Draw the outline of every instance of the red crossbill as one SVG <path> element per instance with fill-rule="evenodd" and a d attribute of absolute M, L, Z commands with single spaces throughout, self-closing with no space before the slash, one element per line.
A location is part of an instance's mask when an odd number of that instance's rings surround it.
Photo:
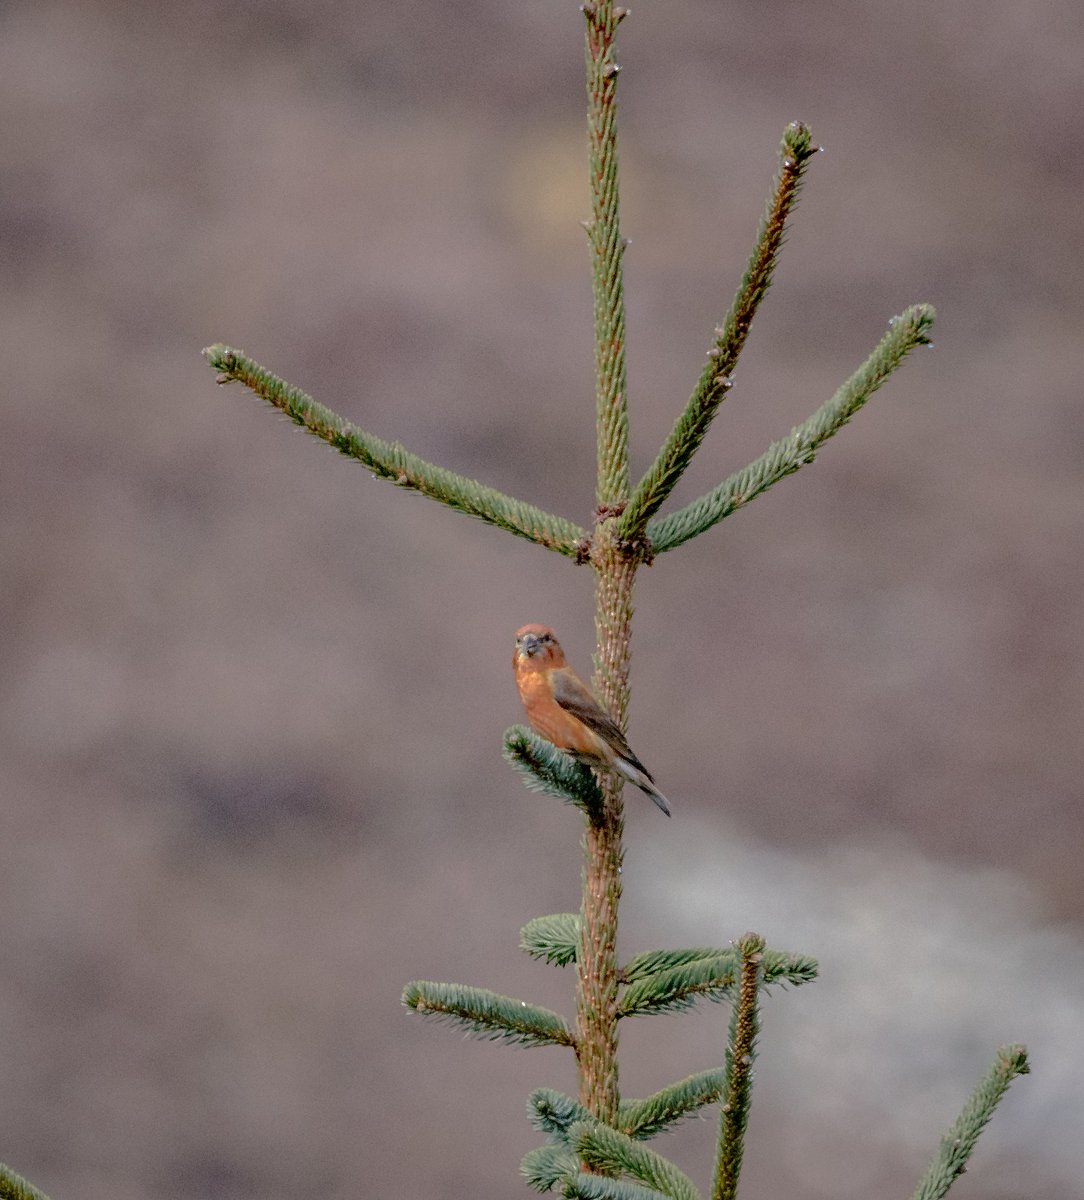
<path fill-rule="evenodd" d="M 618 725 L 599 703 L 591 691 L 566 663 L 564 654 L 552 630 L 543 625 L 529 624 L 517 630 L 513 662 L 516 685 L 530 725 L 541 736 L 587 765 L 617 773 L 643 790 L 666 815 L 671 816 L 667 800 L 657 788 L 651 775 L 631 750 Z"/>

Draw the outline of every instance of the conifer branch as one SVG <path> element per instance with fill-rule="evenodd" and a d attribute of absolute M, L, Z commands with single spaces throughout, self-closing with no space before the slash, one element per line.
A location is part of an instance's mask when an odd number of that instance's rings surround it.
<path fill-rule="evenodd" d="M 522 775 L 525 785 L 532 790 L 554 796 L 578 807 L 593 821 L 603 805 L 602 793 L 594 776 L 588 767 L 578 762 L 526 727 L 518 724 L 505 732 L 503 757 Z"/>
<path fill-rule="evenodd" d="M 255 363 L 241 352 L 219 343 L 203 350 L 210 364 L 219 370 L 219 384 L 238 381 L 291 418 L 296 423 L 346 456 L 358 460 L 374 474 L 472 516 L 574 559 L 582 558 L 587 531 L 567 520 L 415 456 L 398 444 L 370 435 Z"/>
<path fill-rule="evenodd" d="M 717 1002 L 725 999 L 737 980 L 738 964 L 735 954 L 728 953 L 712 959 L 696 959 L 679 967 L 644 976 L 624 991 L 619 1009 L 622 1017 L 688 1010 L 701 998 Z"/>
<path fill-rule="evenodd" d="M 963 1174 L 978 1138 L 1014 1078 L 1029 1072 L 1026 1048 L 1021 1045 L 1006 1045 L 999 1048 L 994 1064 L 972 1093 L 954 1124 L 941 1140 L 939 1149 L 913 1195 L 913 1200 L 942 1200 L 958 1176 Z"/>
<path fill-rule="evenodd" d="M 562 1193 L 566 1200 L 666 1200 L 666 1194 L 651 1188 L 625 1180 L 618 1180 L 599 1175 L 581 1173 L 565 1181 Z"/>
<path fill-rule="evenodd" d="M 574 913 L 559 913 L 532 919 L 521 929 L 520 948 L 536 959 L 564 967 L 575 961 L 580 933 L 580 916 Z"/>
<path fill-rule="evenodd" d="M 580 1168 L 579 1161 L 565 1144 L 551 1143 L 529 1150 L 521 1161 L 520 1171 L 527 1185 L 535 1191 L 544 1192 L 552 1190 L 557 1184 L 577 1176 Z"/>
<path fill-rule="evenodd" d="M 639 1140 L 653 1137 L 703 1107 L 720 1100 L 725 1082 L 724 1068 L 714 1068 L 683 1079 L 645 1098 L 622 1101 L 619 1107 L 619 1128 L 629 1136 Z"/>
<path fill-rule="evenodd" d="M 808 128 L 796 121 L 785 128 L 779 154 L 779 168 L 758 232 L 756 242 L 730 310 L 719 327 L 705 367 L 690 398 L 654 462 L 637 485 L 619 522 L 619 536 L 638 541 L 649 519 L 658 511 L 688 466 L 707 433 L 715 415 L 732 386 L 732 375 L 755 313 L 768 290 L 784 239 L 786 220 L 796 204 L 806 165 L 817 151 Z"/>
<path fill-rule="evenodd" d="M 712 958 L 696 959 L 677 967 L 641 977 L 626 989 L 622 997 L 619 1010 L 622 1017 L 687 1010 L 702 998 L 718 1003 L 726 998 L 740 978 L 740 960 L 737 952 L 729 951 Z M 765 987 L 774 983 L 798 985 L 814 980 L 817 973 L 817 964 L 813 958 L 780 951 L 766 950 L 763 955 L 761 984 Z"/>
<path fill-rule="evenodd" d="M 4 1164 L 0 1163 L 0 1200 L 48 1200 L 47 1196 L 28 1181 Z"/>
<path fill-rule="evenodd" d="M 574 1045 L 574 1039 L 564 1019 L 553 1011 L 483 989 L 464 985 L 415 980 L 405 986 L 401 1003 L 422 1015 L 459 1024 L 481 1039 L 502 1041 L 523 1045 Z"/>
<path fill-rule="evenodd" d="M 758 1001 L 765 939 L 749 932 L 738 942 L 741 963 L 739 992 L 732 1009 L 725 1063 L 725 1079 L 724 1102 L 721 1107 L 720 1129 L 712 1200 L 734 1200 L 743 1157 L 745 1131 L 748 1123 L 751 1094 L 752 1066 L 756 1051 L 755 1043 L 759 1028 Z"/>
<path fill-rule="evenodd" d="M 930 344 L 929 333 L 935 314 L 930 305 L 916 305 L 891 320 L 889 329 L 869 357 L 844 385 L 804 423 L 794 428 L 788 437 L 773 444 L 763 455 L 721 483 L 715 489 L 678 511 L 648 523 L 646 533 L 653 555 L 670 550 L 698 535 L 788 475 L 813 460 L 818 446 L 842 428 L 916 346 Z"/>
<path fill-rule="evenodd" d="M 615 1176 L 624 1175 L 674 1200 L 699 1200 L 699 1194 L 691 1180 L 670 1161 L 637 1141 L 601 1123 L 582 1123 L 570 1129 L 570 1141 L 586 1167 L 605 1175 Z"/>
<path fill-rule="evenodd" d="M 701 1108 L 718 1100 L 722 1094 L 725 1083 L 725 1068 L 715 1068 L 683 1079 L 645 1098 L 620 1101 L 617 1128 L 627 1136 L 637 1140 L 649 1139 Z M 586 1109 L 571 1097 L 554 1089 L 541 1088 L 530 1094 L 528 1112 L 532 1124 L 556 1141 L 568 1145 L 571 1127 L 582 1122 L 590 1123 L 592 1119 Z"/>
<path fill-rule="evenodd" d="M 572 1125 L 592 1119 L 586 1109 L 570 1096 L 550 1088 L 540 1088 L 531 1093 L 528 1102 L 528 1114 L 533 1126 L 561 1142 L 568 1143 L 568 1132 Z"/>
<path fill-rule="evenodd" d="M 729 949 L 705 947 L 694 947 L 656 950 L 645 952 L 633 957 L 622 970 L 622 981 L 629 984 L 648 976 L 675 969 L 700 960 L 717 958 L 732 955 L 733 951 Z"/>
<path fill-rule="evenodd" d="M 626 244 L 620 233 L 617 144 L 617 84 L 620 67 L 613 54 L 616 31 L 624 12 L 618 13 L 611 0 L 582 5 L 585 22 L 585 61 L 588 104 L 588 141 L 591 218 L 586 227 L 591 251 L 596 390 L 597 462 L 597 502 L 599 506 L 622 505 L 629 490 L 627 377 L 625 334 L 625 311 L 622 262 Z"/>

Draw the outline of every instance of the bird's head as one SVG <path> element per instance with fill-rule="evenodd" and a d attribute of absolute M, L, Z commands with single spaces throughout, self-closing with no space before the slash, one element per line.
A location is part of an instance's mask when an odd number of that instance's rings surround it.
<path fill-rule="evenodd" d="M 564 655 L 554 633 L 549 627 L 538 624 L 528 624 L 517 630 L 515 637 L 514 665 L 538 669 L 543 668 L 560 667 L 564 666 Z"/>

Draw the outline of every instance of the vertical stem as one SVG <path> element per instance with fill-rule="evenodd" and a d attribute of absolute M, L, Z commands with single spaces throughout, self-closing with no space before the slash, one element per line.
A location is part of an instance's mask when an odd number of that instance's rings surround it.
<path fill-rule="evenodd" d="M 595 346 L 598 516 L 590 556 L 596 571 L 596 693 L 623 727 L 628 703 L 629 634 L 636 563 L 614 536 L 614 525 L 629 496 L 627 387 L 622 266 L 623 244 L 619 226 L 616 127 L 616 86 L 618 67 L 613 56 L 613 38 L 625 11 L 608 0 L 589 0 L 584 4 L 590 174 L 592 217 L 588 227 L 591 254 Z M 616 1121 L 618 1101 L 617 1022 L 618 978 L 616 946 L 621 880 L 623 813 L 620 781 L 609 773 L 600 779 L 604 798 L 602 811 L 585 832 L 581 937 L 577 966 L 577 1041 L 580 1102 L 599 1120 L 612 1126 Z"/>
<path fill-rule="evenodd" d="M 579 1100 L 599 1121 L 615 1125 L 618 1105 L 618 983 L 617 950 L 618 908 L 621 895 L 624 823 L 621 780 L 609 772 L 599 778 L 605 800 L 597 819 L 590 821 L 585 831 L 581 936 L 578 958 L 577 1027 Z M 596 693 L 623 727 L 629 696 L 628 676 L 629 636 L 635 566 L 606 535 L 605 527 L 601 525 L 591 553 L 596 566 L 596 631 L 598 647 L 594 683 Z"/>
<path fill-rule="evenodd" d="M 752 1066 L 759 1026 L 758 1002 L 765 941 L 758 934 L 748 933 L 737 942 L 741 962 L 739 991 L 733 1002 L 726 1058 L 726 1082 L 721 1109 L 720 1128 L 712 1200 L 734 1200 L 743 1158 L 745 1132 L 749 1117 Z"/>

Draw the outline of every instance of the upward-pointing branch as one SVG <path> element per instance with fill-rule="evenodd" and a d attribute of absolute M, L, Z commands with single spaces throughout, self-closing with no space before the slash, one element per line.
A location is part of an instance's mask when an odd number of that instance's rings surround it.
<path fill-rule="evenodd" d="M 912 1200 L 942 1200 L 957 1177 L 963 1173 L 979 1136 L 1014 1078 L 1029 1072 L 1026 1048 L 1020 1044 L 999 1047 L 994 1064 L 972 1093 L 956 1121 L 941 1141 L 938 1151 L 913 1196 Z"/>
<path fill-rule="evenodd" d="M 592 215 L 586 226 L 591 250 L 595 356 L 597 449 L 597 502 L 600 507 L 619 507 L 626 500 L 629 488 L 628 445 L 628 422 L 625 313 L 622 261 L 626 244 L 620 233 L 618 176 L 616 88 L 620 67 L 614 56 L 615 31 L 628 10 L 607 0 L 583 4 L 585 23 L 585 59 L 588 99 L 588 142 Z"/>
<path fill-rule="evenodd" d="M 772 444 L 761 456 L 682 509 L 650 522 L 646 536 L 652 553 L 657 554 L 690 540 L 783 478 L 814 460 L 816 449 L 848 422 L 915 346 L 931 344 L 928 336 L 936 314 L 931 305 L 915 305 L 891 320 L 890 327 L 862 366 L 807 421 L 791 430 L 789 436 Z"/>
<path fill-rule="evenodd" d="M 820 149 L 813 145 L 809 128 L 794 122 L 785 129 L 780 150 L 780 165 L 748 265 L 728 314 L 716 331 L 716 339 L 696 388 L 651 467 L 637 485 L 620 520 L 619 537 L 638 540 L 691 461 L 731 385 L 731 375 L 743 347 L 753 316 L 771 284 L 772 276 L 784 238 L 786 220 L 795 205 L 807 162 Z"/>
<path fill-rule="evenodd" d="M 0 1163 L 0 1200 L 48 1200 L 44 1193 L 36 1188 L 26 1180 L 4 1164 Z"/>
<path fill-rule="evenodd" d="M 218 343 L 203 351 L 210 364 L 220 370 L 219 383 L 239 381 L 311 433 L 344 454 L 359 461 L 375 475 L 417 492 L 467 514 L 570 557 L 580 558 L 588 532 L 569 521 L 409 453 L 397 442 L 388 442 L 363 431 L 260 366 L 239 351 Z"/>

